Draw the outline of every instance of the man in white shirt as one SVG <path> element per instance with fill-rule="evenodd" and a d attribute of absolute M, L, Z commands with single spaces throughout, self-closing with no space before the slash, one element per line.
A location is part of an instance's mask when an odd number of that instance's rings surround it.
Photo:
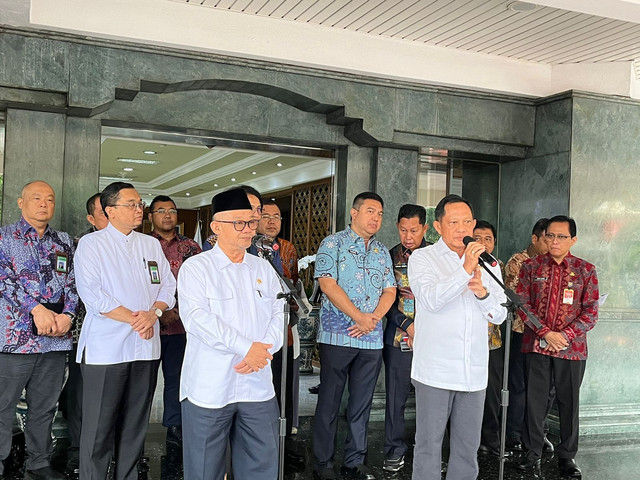
<path fill-rule="evenodd" d="M 225 449 L 230 440 L 234 476 L 239 479 L 272 480 L 278 476 L 278 409 L 271 377 L 270 361 L 283 344 L 283 318 L 284 300 L 276 298 L 281 288 L 274 270 L 267 261 L 247 253 L 259 221 L 255 218 L 247 195 L 242 189 L 236 188 L 213 196 L 211 229 L 218 239 L 213 249 L 185 260 L 178 274 L 178 287 L 182 319 L 187 335 L 187 344 L 181 377 L 180 397 L 182 401 L 184 478 L 191 480 L 223 479 L 225 469 Z"/>
<path fill-rule="evenodd" d="M 484 401 L 488 375 L 488 348 L 487 333 L 488 323 L 501 324 L 506 317 L 506 309 L 500 305 L 506 301 L 505 295 L 495 281 L 478 267 L 478 258 L 485 250 L 485 246 L 471 241 L 466 247 L 463 240 L 466 236 L 472 236 L 475 222 L 471 205 L 458 195 L 447 195 L 436 206 L 434 227 L 442 237 L 436 244 L 417 250 L 409 257 L 408 268 L 409 283 L 416 299 L 414 354 L 411 374 L 416 393 L 416 439 L 414 453 L 413 480 L 440 480 L 442 442 L 448 420 L 451 419 L 450 436 L 450 454 L 446 480 L 475 480 L 478 474 L 477 453 L 479 445 Z M 501 278 L 498 266 L 489 267 L 496 277 Z"/>
<path fill-rule="evenodd" d="M 81 365 L 83 380 L 83 412 L 80 449 L 80 479 L 106 478 L 112 454 L 116 457 L 114 480 L 137 480 L 138 474 L 136 466 L 144 445 L 153 394 L 155 389 L 160 355 L 159 316 L 174 305 L 176 283 L 158 239 L 133 231 L 141 224 L 145 205 L 131 183 L 115 182 L 105 188 L 100 197 L 101 205 L 109 220 L 108 227 L 79 239 L 75 260 L 77 289 L 87 311 L 79 339 L 77 360 Z"/>

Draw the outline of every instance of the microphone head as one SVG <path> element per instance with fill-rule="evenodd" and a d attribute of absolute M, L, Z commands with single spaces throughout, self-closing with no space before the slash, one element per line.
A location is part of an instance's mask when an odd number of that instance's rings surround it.
<path fill-rule="evenodd" d="M 463 242 L 466 247 L 469 243 L 477 241 L 472 237 L 470 236 L 466 236 L 463 238 Z"/>

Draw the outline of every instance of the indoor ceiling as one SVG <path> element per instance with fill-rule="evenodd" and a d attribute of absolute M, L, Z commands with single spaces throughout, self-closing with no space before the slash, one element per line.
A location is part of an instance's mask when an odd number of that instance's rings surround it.
<path fill-rule="evenodd" d="M 549 64 L 616 62 L 633 60 L 640 56 L 640 32 L 638 0 L 598 1 L 560 1 L 540 3 L 575 5 L 575 11 L 531 3 L 499 0 L 171 0 L 180 3 L 290 21 L 390 38 L 424 43 L 429 45 Z M 598 11 L 601 15 L 590 14 L 585 11 Z M 591 10 L 585 7 L 596 4 Z"/>
<path fill-rule="evenodd" d="M 234 185 L 245 184 L 251 185 L 263 194 L 287 189 L 293 186 L 332 176 L 333 162 L 324 155 L 316 157 L 206 145 L 186 145 L 179 136 L 174 141 L 161 140 L 135 138 L 135 132 L 127 131 L 127 138 L 105 135 L 102 139 L 99 190 L 115 180 L 131 182 L 145 199 L 161 194 L 171 196 L 181 208 L 194 208 L 209 203 L 213 195 Z"/>

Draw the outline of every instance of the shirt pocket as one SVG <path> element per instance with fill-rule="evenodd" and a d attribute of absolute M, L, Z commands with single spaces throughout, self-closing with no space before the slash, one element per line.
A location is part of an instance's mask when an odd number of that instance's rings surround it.
<path fill-rule="evenodd" d="M 205 293 L 206 300 L 210 311 L 218 316 L 227 323 L 230 323 L 230 318 L 234 316 L 235 311 L 234 304 L 234 296 L 232 291 L 224 291 L 212 289 L 207 289 Z"/>

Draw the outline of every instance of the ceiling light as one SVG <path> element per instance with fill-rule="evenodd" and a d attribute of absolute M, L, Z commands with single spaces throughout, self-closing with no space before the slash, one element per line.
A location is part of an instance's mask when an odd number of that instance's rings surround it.
<path fill-rule="evenodd" d="M 190 196 L 190 193 L 188 192 L 185 193 L 186 196 Z"/>
<path fill-rule="evenodd" d="M 218 184 L 216 183 L 213 184 L 214 187 L 218 187 Z"/>
<path fill-rule="evenodd" d="M 127 163 L 141 164 L 154 165 L 159 163 L 159 161 L 153 160 L 134 159 L 128 158 L 120 158 L 120 157 L 116 159 L 118 162 Z"/>
<path fill-rule="evenodd" d="M 236 178 L 232 177 L 230 180 L 233 182 L 237 181 L 236 180 Z"/>
<path fill-rule="evenodd" d="M 154 155 L 158 152 L 151 150 L 146 150 L 142 152 L 145 154 L 150 155 Z"/>
<path fill-rule="evenodd" d="M 278 167 L 282 167 L 283 165 L 283 164 L 279 162 L 275 165 Z"/>
<path fill-rule="evenodd" d="M 256 171 L 252 171 L 251 173 L 252 175 L 256 175 L 258 173 Z"/>
<path fill-rule="evenodd" d="M 538 6 L 537 4 L 520 1 L 516 1 L 511 3 L 507 6 L 511 11 L 522 13 L 526 12 L 530 12 L 536 9 Z"/>
<path fill-rule="evenodd" d="M 132 167 L 124 167 L 123 170 L 127 172 L 130 172 L 134 170 Z"/>
<path fill-rule="evenodd" d="M 151 193 L 147 193 L 148 196 L 151 196 L 153 194 Z"/>
<path fill-rule="evenodd" d="M 103 180 L 118 181 L 130 181 L 133 179 L 125 177 L 124 175 L 119 177 L 109 176 L 100 176 L 99 178 Z"/>

